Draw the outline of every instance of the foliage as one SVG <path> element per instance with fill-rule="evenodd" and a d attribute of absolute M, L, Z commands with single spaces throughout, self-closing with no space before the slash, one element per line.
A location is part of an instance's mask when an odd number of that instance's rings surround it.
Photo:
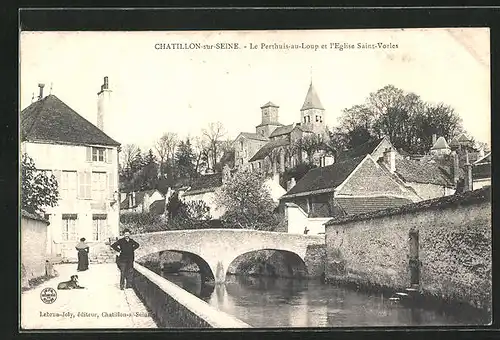
<path fill-rule="evenodd" d="M 189 137 L 186 141 L 181 141 L 178 146 L 175 156 L 175 163 L 176 167 L 177 177 L 190 179 L 194 177 L 196 173 L 195 164 L 195 156 L 193 152 L 190 140 L 189 141 Z"/>
<path fill-rule="evenodd" d="M 357 105 L 344 109 L 340 118 L 340 128 L 333 133 L 337 137 L 333 145 L 337 150 L 343 148 L 353 148 L 371 139 L 388 136 L 395 147 L 411 153 L 426 153 L 432 145 L 432 135 L 436 134 L 444 137 L 449 140 L 463 130 L 461 119 L 454 109 L 442 103 L 434 104 L 425 102 L 417 95 L 413 93 L 407 93 L 389 84 L 375 92 L 370 93 L 364 104 Z M 339 138 L 338 134 L 344 135 Z"/>
<path fill-rule="evenodd" d="M 44 172 L 38 171 L 32 158 L 25 153 L 22 155 L 21 168 L 21 207 L 26 211 L 37 214 L 43 214 L 46 207 L 53 207 L 57 205 L 59 196 L 58 185 L 57 181 L 54 175 L 47 176 Z"/>
<path fill-rule="evenodd" d="M 245 170 L 239 170 L 233 176 L 230 181 L 225 182 L 216 196 L 216 205 L 226 210 L 221 220 L 236 228 L 240 228 L 262 230 L 270 230 L 270 222 L 275 206 L 265 182 L 265 178 L 262 173 Z"/>
<path fill-rule="evenodd" d="M 120 223 L 125 227 L 131 230 L 132 233 L 142 233 L 153 232 L 158 231 L 169 230 L 168 226 L 166 222 L 162 217 L 163 216 L 150 212 L 140 212 L 136 213 L 129 213 L 120 215 Z"/>

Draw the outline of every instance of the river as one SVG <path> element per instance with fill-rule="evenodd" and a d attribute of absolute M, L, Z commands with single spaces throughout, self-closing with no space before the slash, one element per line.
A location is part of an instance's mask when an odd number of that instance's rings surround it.
<path fill-rule="evenodd" d="M 434 310 L 406 307 L 396 302 L 392 302 L 380 295 L 375 296 L 345 288 L 341 288 L 314 280 L 304 280 L 284 278 L 238 276 L 228 275 L 225 285 L 207 286 L 201 285 L 200 274 L 182 272 L 174 274 L 162 274 L 165 278 L 205 301 L 211 305 L 257 328 L 280 327 L 350 327 L 363 326 L 367 327 L 388 326 L 430 326 L 483 324 L 486 322 L 470 315 L 459 315 L 457 311 L 452 314 Z"/>

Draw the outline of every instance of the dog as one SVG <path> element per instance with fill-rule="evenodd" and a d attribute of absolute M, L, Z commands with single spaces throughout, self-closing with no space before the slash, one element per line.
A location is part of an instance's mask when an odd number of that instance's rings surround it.
<path fill-rule="evenodd" d="M 72 275 L 69 281 L 60 282 L 57 287 L 58 290 L 62 290 L 81 289 L 85 289 L 85 287 L 80 286 L 78 283 L 78 275 Z"/>

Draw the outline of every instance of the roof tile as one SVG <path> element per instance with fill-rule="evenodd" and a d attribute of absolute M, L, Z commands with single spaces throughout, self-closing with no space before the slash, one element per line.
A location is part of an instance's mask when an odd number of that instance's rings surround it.
<path fill-rule="evenodd" d="M 98 128 L 76 112 L 54 95 L 50 95 L 34 103 L 22 110 L 20 119 L 21 139 L 31 141 L 45 141 L 81 145 L 95 145 L 118 146 L 121 144 L 111 138 Z"/>

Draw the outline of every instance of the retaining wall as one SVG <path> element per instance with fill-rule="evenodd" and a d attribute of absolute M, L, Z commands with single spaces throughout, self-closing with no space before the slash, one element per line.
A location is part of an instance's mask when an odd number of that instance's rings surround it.
<path fill-rule="evenodd" d="M 469 304 L 474 307 L 489 310 L 491 306 L 492 287 L 491 280 L 491 214 L 490 189 L 486 188 L 463 194 L 425 201 L 397 208 L 330 221 L 326 227 L 326 243 L 327 251 L 326 280 L 331 281 L 340 281 L 392 289 L 403 289 L 411 285 L 409 263 L 410 249 L 409 230 L 413 229 L 419 232 L 418 254 L 421 262 L 419 286 L 422 293 L 445 300 Z"/>
<path fill-rule="evenodd" d="M 135 262 L 134 267 L 134 289 L 138 295 L 154 316 L 155 320 L 159 327 L 170 328 L 250 328 L 251 326 L 236 318 L 226 313 L 220 311 L 174 284 L 141 265 Z"/>

